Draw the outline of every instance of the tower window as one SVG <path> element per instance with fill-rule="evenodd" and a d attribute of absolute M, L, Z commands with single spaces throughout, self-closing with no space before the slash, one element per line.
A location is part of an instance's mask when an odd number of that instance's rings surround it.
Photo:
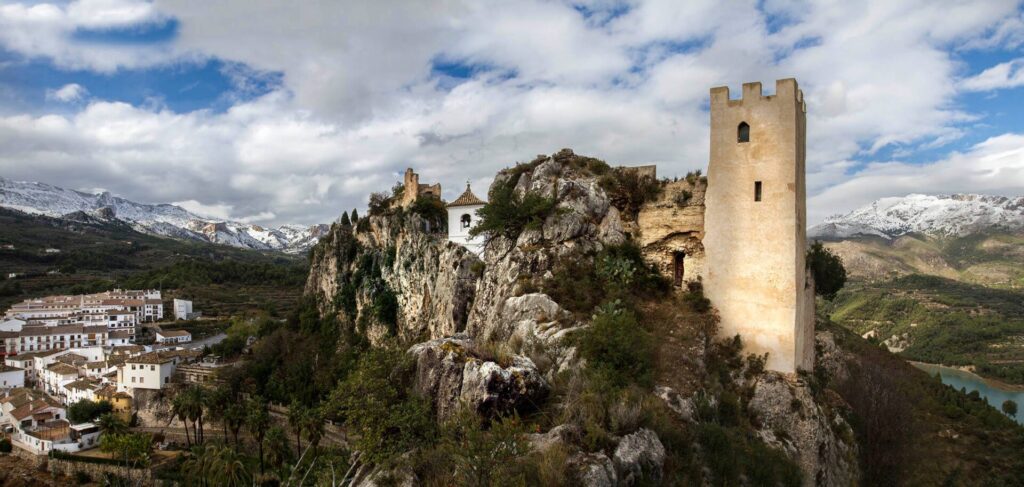
<path fill-rule="evenodd" d="M 758 202 L 762 201 L 762 181 L 755 181 L 754 186 L 754 202 Z"/>
<path fill-rule="evenodd" d="M 471 216 L 468 214 L 463 214 L 461 217 L 461 227 L 464 229 L 470 228 L 471 222 Z"/>
<path fill-rule="evenodd" d="M 738 143 L 744 143 L 749 142 L 750 134 L 750 126 L 745 122 L 741 122 L 738 127 Z"/>

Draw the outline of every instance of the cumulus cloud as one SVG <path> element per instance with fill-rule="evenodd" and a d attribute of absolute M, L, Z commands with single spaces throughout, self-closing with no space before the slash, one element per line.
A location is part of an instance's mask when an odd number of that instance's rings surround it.
<path fill-rule="evenodd" d="M 79 101 L 85 98 L 88 94 L 88 90 L 76 83 L 71 83 L 65 85 L 58 89 L 54 90 L 48 90 L 46 94 L 47 99 L 67 103 Z"/>
<path fill-rule="evenodd" d="M 616 164 L 658 163 L 660 175 L 671 176 L 706 166 L 708 153 L 708 88 L 760 80 L 771 93 L 776 78 L 797 77 L 808 99 L 808 185 L 818 204 L 850 204 L 858 195 L 831 198 L 844 182 L 889 168 L 914 167 L 897 161 L 862 164 L 888 146 L 896 154 L 920 147 L 943 147 L 964 136 L 964 124 L 979 117 L 954 103 L 958 94 L 979 82 L 965 80 L 949 46 L 1008 47 L 1019 41 L 1019 5 L 1003 1 L 947 2 L 916 0 L 796 4 L 788 1 L 745 2 L 726 9 L 712 1 L 599 2 L 585 5 L 528 0 L 516 3 L 448 1 L 395 8 L 386 2 L 303 2 L 301 7 L 270 0 L 210 2 L 199 7 L 190 1 L 81 0 L 64 5 L 14 3 L 0 6 L 0 46 L 25 56 L 47 58 L 60 66 L 104 72 L 207 58 L 221 59 L 240 92 L 257 73 L 281 73 L 280 85 L 260 99 L 239 98 L 224 112 L 175 113 L 159 106 L 134 106 L 94 99 L 74 115 L 14 115 L 0 119 L 0 168 L 8 176 L 76 186 L 102 186 L 142 201 L 182 201 L 238 218 L 305 223 L 331 221 L 344 209 L 363 206 L 367 193 L 389 187 L 407 166 L 417 168 L 423 181 L 441 181 L 449 198 L 457 195 L 468 178 L 480 194 L 497 169 L 567 146 Z M 170 19 L 178 22 L 178 35 L 171 42 L 141 45 L 83 43 L 73 40 L 74 29 L 139 25 Z M 436 73 L 438 63 L 457 67 L 462 73 Z M 965 178 L 963 192 L 981 181 Z M 1005 80 L 1020 76 L 1008 66 Z"/>

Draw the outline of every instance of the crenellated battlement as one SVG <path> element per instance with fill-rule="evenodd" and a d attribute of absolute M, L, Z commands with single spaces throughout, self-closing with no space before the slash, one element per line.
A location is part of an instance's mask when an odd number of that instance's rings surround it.
<path fill-rule="evenodd" d="M 800 108 L 802 112 L 806 113 L 806 106 L 802 92 L 799 88 L 797 82 L 794 78 L 776 80 L 776 90 L 774 95 L 763 95 L 761 82 L 743 83 L 742 88 L 742 96 L 738 99 L 731 99 L 729 86 L 715 87 L 711 89 L 711 106 L 721 105 L 732 107 L 742 106 L 745 104 L 767 102 L 777 100 L 793 100 Z"/>

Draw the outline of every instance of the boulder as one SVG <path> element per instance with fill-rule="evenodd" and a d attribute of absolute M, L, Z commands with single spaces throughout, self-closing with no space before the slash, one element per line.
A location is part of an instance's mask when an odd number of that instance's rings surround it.
<path fill-rule="evenodd" d="M 690 422 L 696 422 L 696 408 L 692 397 L 684 397 L 670 387 L 664 386 L 659 386 L 655 388 L 655 394 L 665 402 L 669 408 L 685 421 Z"/>
<path fill-rule="evenodd" d="M 549 393 L 549 385 L 530 358 L 514 355 L 506 368 L 494 362 L 471 359 L 466 362 L 463 370 L 462 385 L 460 398 L 463 402 L 483 416 L 490 417 L 511 412 L 533 409 L 542 403 Z"/>
<path fill-rule="evenodd" d="M 473 355 L 473 341 L 464 335 L 428 341 L 414 345 L 407 351 L 416 358 L 416 372 L 414 388 L 419 394 L 431 399 L 437 412 L 437 421 L 442 422 L 452 417 L 463 404 L 482 415 L 492 417 L 499 414 L 532 409 L 546 398 L 550 389 L 548 383 L 529 358 L 521 356 L 511 356 L 507 365 L 503 366 L 493 361 L 483 360 Z"/>
<path fill-rule="evenodd" d="M 618 483 L 616 471 L 612 461 L 603 453 L 577 453 L 569 458 L 567 465 L 574 479 L 578 481 L 580 486 L 591 487 L 615 487 Z"/>
<path fill-rule="evenodd" d="M 655 432 L 645 428 L 643 428 L 622 438 L 616 448 L 613 456 L 615 468 L 621 485 L 636 485 L 642 481 L 646 484 L 659 484 L 662 478 L 662 470 L 666 455 L 665 448 Z"/>

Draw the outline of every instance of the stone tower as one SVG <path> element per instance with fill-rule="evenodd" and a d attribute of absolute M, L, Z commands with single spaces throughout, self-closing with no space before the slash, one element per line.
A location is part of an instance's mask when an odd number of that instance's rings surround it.
<path fill-rule="evenodd" d="M 805 268 L 806 236 L 805 167 L 806 106 L 795 79 L 777 80 L 775 95 L 763 96 L 761 83 L 744 83 L 741 99 L 731 100 L 728 87 L 711 88 L 711 128 L 710 157 L 706 198 L 704 249 L 706 258 L 704 281 L 705 293 L 720 312 L 722 336 L 741 335 L 747 352 L 768 355 L 767 369 L 790 373 L 800 369 L 811 370 L 813 361 L 814 307 L 813 285 Z"/>

